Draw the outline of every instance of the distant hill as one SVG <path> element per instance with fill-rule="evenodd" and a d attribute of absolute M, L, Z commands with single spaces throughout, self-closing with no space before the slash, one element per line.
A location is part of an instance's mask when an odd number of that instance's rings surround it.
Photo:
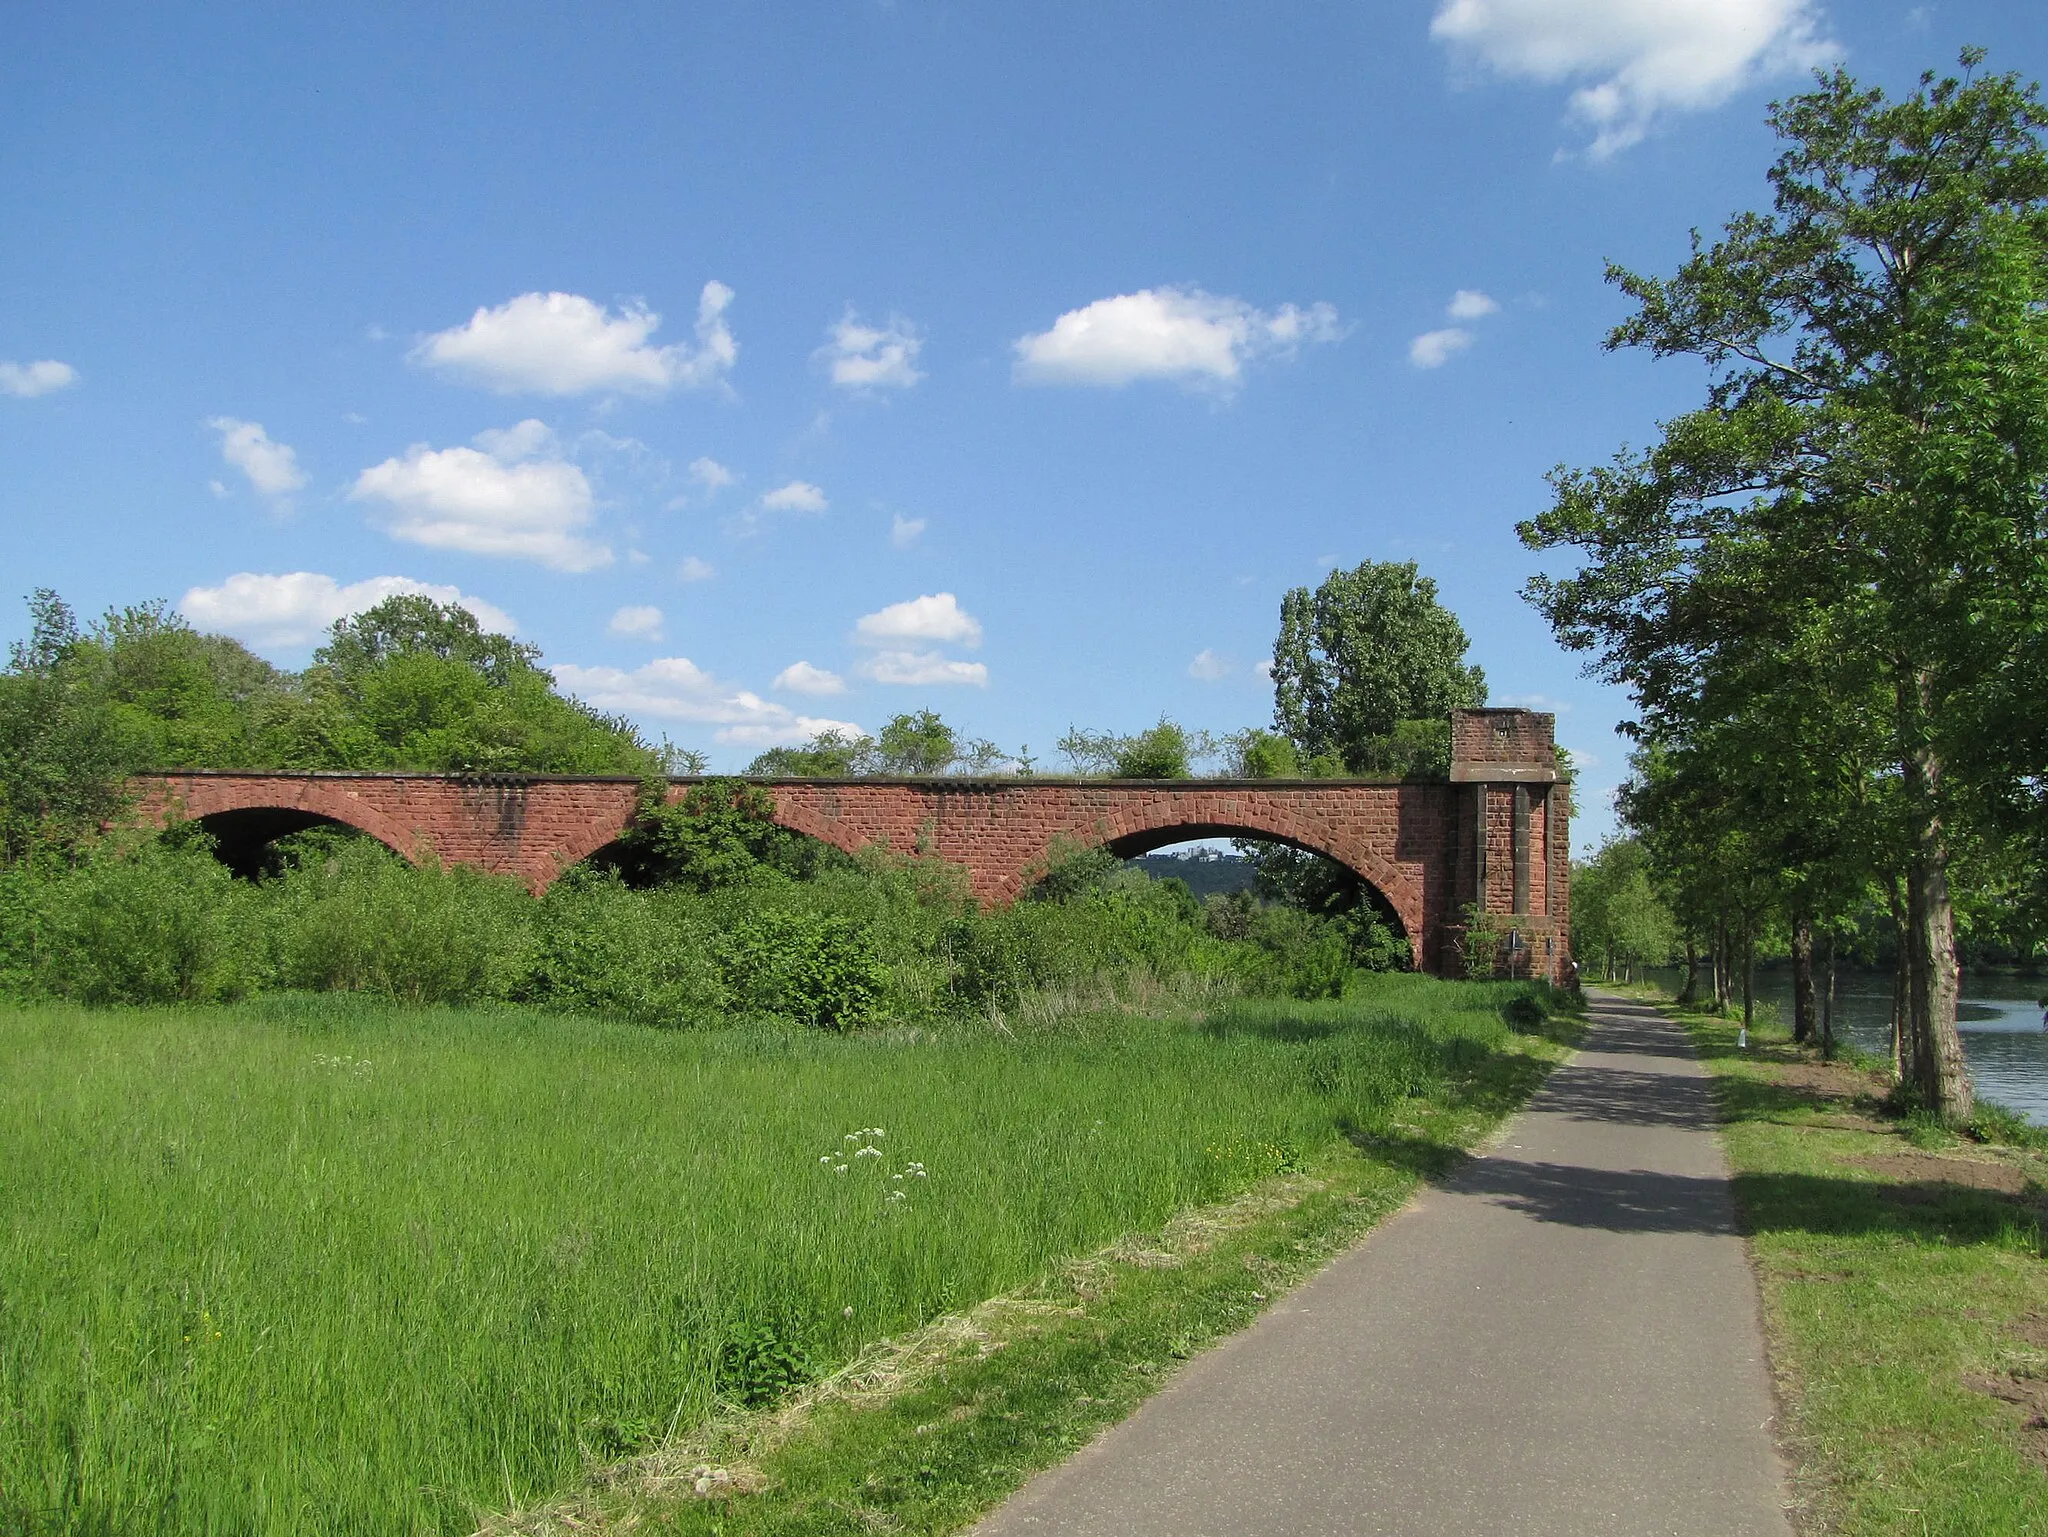
<path fill-rule="evenodd" d="M 1252 887 L 1257 872 L 1248 861 L 1236 856 L 1205 851 L 1192 854 L 1150 854 L 1127 862 L 1155 879 L 1171 877 L 1184 881 L 1198 900 L 1213 894 L 1225 894 Z"/>

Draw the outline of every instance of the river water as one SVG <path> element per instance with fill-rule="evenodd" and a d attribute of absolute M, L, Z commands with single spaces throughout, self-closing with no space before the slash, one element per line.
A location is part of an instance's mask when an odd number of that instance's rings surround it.
<path fill-rule="evenodd" d="M 2048 1125 L 2048 1030 L 2044 1030 L 2041 997 L 2048 992 L 2048 980 L 1965 973 L 1958 1020 L 1965 1058 L 1979 1095 L 2009 1107 L 2036 1124 Z M 1879 1056 L 1889 1056 L 1890 1045 L 1891 977 L 1885 974 L 1841 971 L 1837 978 L 1835 1028 L 1838 1035 Z M 1775 1006 L 1782 1021 L 1789 1024 L 1793 1014 L 1791 971 L 1786 967 L 1774 967 L 1756 974 L 1756 997 Z M 1675 990 L 1684 983 L 1682 969 L 1659 970 L 1658 979 Z"/>

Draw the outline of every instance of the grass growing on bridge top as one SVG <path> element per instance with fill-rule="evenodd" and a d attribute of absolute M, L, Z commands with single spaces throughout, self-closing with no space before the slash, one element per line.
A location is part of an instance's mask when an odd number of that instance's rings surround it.
<path fill-rule="evenodd" d="M 1500 1006 L 1514 989 L 1386 976 L 1334 1004 L 1244 1003 L 1201 1018 L 1106 1018 L 1021 1040 L 984 1031 L 835 1037 L 764 1030 L 676 1034 L 515 1010 L 410 1012 L 353 998 L 288 996 L 227 1008 L 89 1013 L 63 1006 L 0 1010 L 0 1531 L 47 1532 L 463 1532 L 486 1510 L 528 1506 L 575 1484 L 586 1469 L 692 1428 L 723 1402 L 760 1402 L 874 1341 L 1024 1283 L 1058 1261 L 1376 1133 L 1399 1145 L 1455 1104 L 1468 1125 L 1519 1082 Z"/>

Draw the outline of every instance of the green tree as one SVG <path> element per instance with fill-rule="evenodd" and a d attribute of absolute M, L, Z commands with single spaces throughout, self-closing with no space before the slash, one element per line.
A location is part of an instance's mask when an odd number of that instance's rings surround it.
<path fill-rule="evenodd" d="M 1117 778 L 1189 778 L 1196 762 L 1215 758 L 1227 746 L 1207 731 L 1190 730 L 1164 716 L 1152 728 L 1130 735 L 1072 727 L 1055 745 L 1080 773 Z"/>
<path fill-rule="evenodd" d="M 39 849 L 69 846 L 90 835 L 120 808 L 128 765 L 120 736 L 89 667 L 80 662 L 83 641 L 72 613 L 55 592 L 40 588 L 29 598 L 30 638 L 12 645 L 8 668 L 0 676 L 0 857 L 18 859 Z"/>
<path fill-rule="evenodd" d="M 1634 838 L 1620 837 L 1607 841 L 1588 862 L 1575 862 L 1571 874 L 1571 907 L 1574 947 L 1584 960 L 1599 955 L 1609 980 L 1618 974 L 1632 978 L 1637 968 L 1668 963 L 1676 943 L 1678 925 L 1654 887 L 1647 853 Z"/>
<path fill-rule="evenodd" d="M 1251 728 L 1237 734 L 1230 740 L 1234 759 L 1231 771 L 1235 777 L 1254 779 L 1285 778 L 1299 777 L 1303 772 L 1298 753 L 1291 739 L 1273 732 Z"/>
<path fill-rule="evenodd" d="M 537 668 L 540 653 L 536 647 L 484 630 L 474 614 L 458 605 L 441 603 L 422 594 L 399 594 L 361 612 L 334 622 L 326 643 L 315 653 L 315 662 L 344 679 L 354 678 L 400 656 L 425 655 L 468 665 L 493 684 L 503 688 L 523 671 Z"/>
<path fill-rule="evenodd" d="M 2048 611 L 2042 520 L 2048 466 L 2048 160 L 2040 140 L 2048 119 L 2034 89 L 2008 74 L 1976 78 L 1973 50 L 1959 79 L 1925 76 L 1912 96 L 1895 102 L 1838 71 L 1770 113 L 1786 147 L 1771 171 L 1772 211 L 1739 215 L 1667 280 L 1611 268 L 1610 277 L 1637 305 L 1607 343 L 1702 360 L 1713 374 L 1705 405 L 1665 424 L 1657 447 L 1595 470 L 1556 472 L 1554 507 L 1522 529 L 1532 548 L 1578 547 L 1587 559 L 1578 575 L 1534 583 L 1533 595 L 1567 646 L 1595 651 L 1605 674 L 1656 697 L 1698 689 L 1714 649 L 1700 643 L 1751 604 L 1724 575 L 1740 570 L 1770 603 L 1811 609 L 1839 654 L 1867 670 L 1884 703 L 1887 769 L 1897 791 L 1888 858 L 1903 892 L 1911 1074 L 1922 1100 L 1941 1115 L 1967 1117 L 1972 1097 L 1956 1031 L 1955 905 L 1950 885 L 1957 837 L 2041 777 L 2042 735 L 1994 729 L 2043 692 L 2040 615 Z"/>
<path fill-rule="evenodd" d="M 1133 779 L 1175 779 L 1189 777 L 1195 744 L 1187 730 L 1163 717 L 1157 724 L 1121 742 L 1113 764 L 1113 777 Z"/>
<path fill-rule="evenodd" d="M 265 743 L 280 766 L 368 770 L 653 775 L 663 772 L 662 758 L 625 718 L 607 715 L 558 692 L 533 647 L 484 631 L 466 610 L 417 595 L 401 595 L 337 623 L 298 687 L 293 706 L 266 724 Z"/>
<path fill-rule="evenodd" d="M 865 735 L 849 735 L 834 728 L 818 734 L 801 746 L 787 746 L 768 749 L 751 761 L 744 772 L 750 777 L 833 778 L 851 777 L 862 771 L 874 749 L 873 740 Z"/>
<path fill-rule="evenodd" d="M 1428 771 L 1439 760 L 1448 768 L 1448 718 L 1454 708 L 1483 706 L 1487 694 L 1483 671 L 1465 662 L 1468 640 L 1456 617 L 1438 601 L 1434 580 L 1419 576 L 1415 563 L 1366 561 L 1350 571 L 1333 571 L 1317 589 L 1295 588 L 1282 597 L 1280 631 L 1274 647 L 1275 726 L 1295 744 L 1301 759 L 1336 758 L 1353 772 Z"/>
<path fill-rule="evenodd" d="M 935 712 L 928 710 L 894 716 L 880 731 L 875 742 L 873 771 L 883 774 L 913 776 L 935 775 L 945 773 L 962 754 L 958 735 Z"/>

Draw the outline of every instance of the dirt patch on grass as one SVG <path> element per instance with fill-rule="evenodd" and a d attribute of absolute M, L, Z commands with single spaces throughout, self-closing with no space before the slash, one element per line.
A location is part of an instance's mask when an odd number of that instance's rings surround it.
<path fill-rule="evenodd" d="M 1899 1153 L 1848 1157 L 1842 1161 L 1902 1182 L 1951 1184 L 2016 1196 L 2027 1194 L 2028 1184 L 2024 1171 L 2007 1163 L 1920 1153 Z"/>
<path fill-rule="evenodd" d="M 1871 1084 L 1864 1074 L 1846 1065 L 1814 1062 L 1778 1062 L 1771 1064 L 1773 1080 L 1783 1085 L 1804 1090 L 1829 1100 L 1853 1100 L 1871 1091 Z"/>
<path fill-rule="evenodd" d="M 1994 1376 L 1966 1375 L 1963 1379 L 1964 1386 L 2004 1405 L 2021 1419 L 2022 1444 L 2028 1456 L 2039 1466 L 2048 1470 L 2048 1379 L 2019 1372 L 2007 1372 Z"/>

